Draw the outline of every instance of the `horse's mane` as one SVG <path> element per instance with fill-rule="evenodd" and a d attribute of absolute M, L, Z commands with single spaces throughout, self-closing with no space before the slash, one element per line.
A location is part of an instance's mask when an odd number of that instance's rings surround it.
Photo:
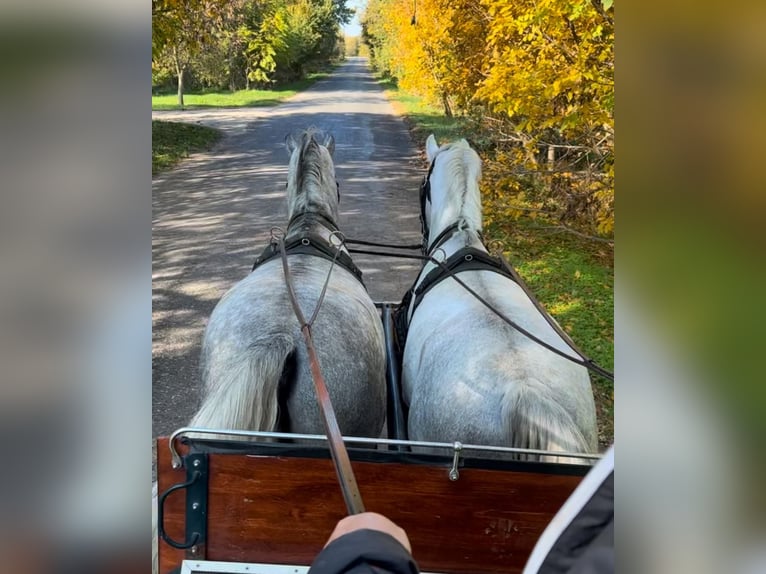
<path fill-rule="evenodd" d="M 482 230 L 482 212 L 480 192 L 478 184 L 481 177 L 481 161 L 477 153 L 476 153 L 464 139 L 444 146 L 438 153 L 437 157 L 443 156 L 439 168 L 445 170 L 445 175 L 448 182 L 448 188 L 444 196 L 446 202 L 452 202 L 459 197 L 459 203 L 457 207 L 459 230 L 467 229 L 478 231 Z M 449 217 L 450 221 L 438 221 L 437 227 L 443 228 L 454 223 L 454 211 L 442 208 L 439 213 L 444 219 Z"/>
<path fill-rule="evenodd" d="M 318 140 L 323 140 L 323 133 L 314 129 L 309 129 L 302 134 L 297 159 L 295 163 L 296 175 L 296 192 L 292 200 L 292 214 L 310 211 L 319 211 L 335 219 L 337 215 L 333 204 L 329 199 L 335 191 L 335 181 L 328 180 L 328 174 L 323 168 L 325 161 Z"/>

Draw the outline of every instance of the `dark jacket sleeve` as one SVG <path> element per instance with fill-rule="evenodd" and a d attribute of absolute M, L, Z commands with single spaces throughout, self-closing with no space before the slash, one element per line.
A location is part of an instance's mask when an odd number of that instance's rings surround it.
<path fill-rule="evenodd" d="M 419 572 L 417 565 L 411 555 L 399 542 L 389 535 L 379 531 L 365 529 L 352 532 L 335 540 L 321 551 L 314 561 L 308 574 L 415 574 Z"/>

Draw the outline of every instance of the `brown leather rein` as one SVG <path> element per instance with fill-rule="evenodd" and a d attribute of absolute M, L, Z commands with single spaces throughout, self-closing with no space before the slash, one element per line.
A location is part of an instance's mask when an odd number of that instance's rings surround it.
<path fill-rule="evenodd" d="M 358 514 L 365 511 L 359 490 L 346 448 L 337 421 L 329 394 L 321 371 L 318 358 L 313 343 L 311 327 L 323 300 L 329 280 L 329 274 L 310 322 L 306 320 L 297 300 L 294 289 L 287 258 L 283 234 L 278 240 L 285 280 L 288 293 L 293 310 L 301 326 L 301 330 L 308 352 L 310 369 L 315 388 L 320 411 L 328 440 L 331 455 L 349 515 Z M 333 260 L 330 273 L 336 264 Z"/>

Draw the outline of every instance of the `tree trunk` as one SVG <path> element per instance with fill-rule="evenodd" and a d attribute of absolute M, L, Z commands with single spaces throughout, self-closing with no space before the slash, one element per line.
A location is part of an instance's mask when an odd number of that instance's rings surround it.
<path fill-rule="evenodd" d="M 453 115 L 447 94 L 446 92 L 442 92 L 441 97 L 444 109 L 445 116 L 452 119 Z"/>
<path fill-rule="evenodd" d="M 185 67 L 181 66 L 177 71 L 178 75 L 178 103 L 181 110 L 184 110 L 184 77 Z"/>
<path fill-rule="evenodd" d="M 178 83 L 178 103 L 181 110 L 184 110 L 184 101 L 183 97 L 184 93 L 184 80 L 185 64 L 181 63 L 178 53 L 178 49 L 174 47 L 174 58 L 177 75 Z"/>

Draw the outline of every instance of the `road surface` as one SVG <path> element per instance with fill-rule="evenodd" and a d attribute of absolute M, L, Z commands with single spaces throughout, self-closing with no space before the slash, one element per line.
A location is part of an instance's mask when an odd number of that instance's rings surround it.
<path fill-rule="evenodd" d="M 401 118 L 397 117 L 362 58 L 352 58 L 328 77 L 278 107 L 153 113 L 154 118 L 205 124 L 223 130 L 226 136 L 211 152 L 193 155 L 178 167 L 153 180 L 153 436 L 166 435 L 187 423 L 198 407 L 201 386 L 198 371 L 199 350 L 206 321 L 220 296 L 249 273 L 253 261 L 268 240 L 270 227 L 287 223 L 285 192 L 287 156 L 283 141 L 287 133 L 313 126 L 329 131 L 336 139 L 335 164 L 341 192 L 339 227 L 350 237 L 408 243 L 419 242 L 418 189 L 424 166 Z M 354 255 L 354 260 L 363 272 L 373 300 L 399 300 L 414 279 L 419 266 L 406 260 Z"/>

